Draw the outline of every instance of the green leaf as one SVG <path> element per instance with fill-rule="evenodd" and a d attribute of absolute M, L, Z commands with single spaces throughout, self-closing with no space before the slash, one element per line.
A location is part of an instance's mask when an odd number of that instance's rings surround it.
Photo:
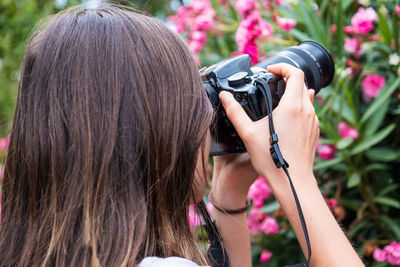
<path fill-rule="evenodd" d="M 387 206 L 393 207 L 397 209 L 400 209 L 400 202 L 398 200 L 391 198 L 378 196 L 374 198 L 374 202 Z"/>
<path fill-rule="evenodd" d="M 378 13 L 378 25 L 380 32 L 380 33 L 384 40 L 387 46 L 390 47 L 392 39 L 391 32 L 388 22 L 385 16 L 379 12 Z"/>
<path fill-rule="evenodd" d="M 400 239 L 400 224 L 391 219 L 385 215 L 382 215 L 381 218 L 384 223 L 395 235 L 395 239 Z"/>
<path fill-rule="evenodd" d="M 343 21 L 343 17 L 342 2 L 343 1 L 339 0 L 337 4 L 336 11 L 336 40 L 337 50 L 339 53 L 339 55 L 343 55 L 344 41 Z"/>
<path fill-rule="evenodd" d="M 367 137 L 372 135 L 378 130 L 382 123 L 388 110 L 390 101 L 390 98 L 387 98 L 382 104 L 380 108 L 375 111 L 368 121 L 369 122 L 365 125 L 365 129 L 364 133 Z"/>
<path fill-rule="evenodd" d="M 362 221 L 352 228 L 351 229 L 348 233 L 348 236 L 351 237 L 355 236 L 355 235 L 357 232 L 365 227 L 371 223 L 367 220 L 364 220 Z"/>
<path fill-rule="evenodd" d="M 290 33 L 293 37 L 300 42 L 302 41 L 311 39 L 308 35 L 299 30 L 294 28 L 294 29 L 291 30 Z"/>
<path fill-rule="evenodd" d="M 342 150 L 346 148 L 353 143 L 353 139 L 349 137 L 342 139 L 337 142 L 336 147 L 337 149 Z"/>
<path fill-rule="evenodd" d="M 393 161 L 399 159 L 400 155 L 400 154 L 398 151 L 385 147 L 381 147 L 379 148 L 375 148 L 368 150 L 366 154 L 369 159 L 376 161 L 381 161 L 386 162 Z"/>
<path fill-rule="evenodd" d="M 388 167 L 388 165 L 380 163 L 375 163 L 368 165 L 365 169 L 363 173 L 366 173 L 373 170 L 386 170 Z"/>
<path fill-rule="evenodd" d="M 236 10 L 233 5 L 229 3 L 228 6 L 229 6 L 230 14 L 235 21 L 238 21 L 239 20 L 237 14 Z"/>
<path fill-rule="evenodd" d="M 350 209 L 356 211 L 361 207 L 363 202 L 357 199 L 350 199 L 343 197 L 341 197 L 340 200 L 340 202 L 345 208 Z"/>
<path fill-rule="evenodd" d="M 352 155 L 358 154 L 372 147 L 381 141 L 391 133 L 395 127 L 395 126 L 394 122 L 373 136 L 365 138 L 364 140 L 354 147 L 352 151 L 349 153 Z"/>
<path fill-rule="evenodd" d="M 378 196 L 383 196 L 391 192 L 396 190 L 399 186 L 399 184 L 394 184 L 390 185 L 381 190 L 378 194 Z"/>
<path fill-rule="evenodd" d="M 354 173 L 348 178 L 347 183 L 347 188 L 351 188 L 358 185 L 360 183 L 361 179 L 361 174 L 357 172 Z"/>
<path fill-rule="evenodd" d="M 354 2 L 354 0 L 344 0 L 343 3 L 343 9 L 344 11 L 348 9 L 350 5 L 352 5 Z"/>
<path fill-rule="evenodd" d="M 374 261 L 371 266 L 372 267 L 387 267 L 390 265 L 386 262 L 380 262 Z"/>
<path fill-rule="evenodd" d="M 318 163 L 314 165 L 314 170 L 323 169 L 321 168 L 326 168 L 330 167 L 339 163 L 343 160 L 342 157 L 338 157 L 330 160 L 325 160 Z"/>
<path fill-rule="evenodd" d="M 393 11 L 392 17 L 392 21 L 393 37 L 396 50 L 397 53 L 399 53 L 400 49 L 399 39 L 399 35 L 398 16 L 394 10 Z"/>
<path fill-rule="evenodd" d="M 362 124 L 367 121 L 369 117 L 375 113 L 377 109 L 381 108 L 383 104 L 399 86 L 400 84 L 400 77 L 398 77 L 398 78 L 394 80 L 388 86 L 388 84 L 382 89 L 377 98 L 373 101 L 365 112 L 360 121 L 361 125 Z"/>
<path fill-rule="evenodd" d="M 270 214 L 276 211 L 280 206 L 278 202 L 277 201 L 273 201 L 273 202 L 267 204 L 260 209 L 260 211 L 264 212 L 265 213 Z"/>

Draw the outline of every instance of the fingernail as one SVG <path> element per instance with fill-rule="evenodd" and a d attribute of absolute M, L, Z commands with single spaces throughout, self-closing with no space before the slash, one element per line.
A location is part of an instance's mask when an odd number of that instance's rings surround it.
<path fill-rule="evenodd" d="M 221 91 L 223 92 L 220 92 L 219 96 L 222 101 L 225 101 L 227 98 L 229 93 L 225 91 Z"/>

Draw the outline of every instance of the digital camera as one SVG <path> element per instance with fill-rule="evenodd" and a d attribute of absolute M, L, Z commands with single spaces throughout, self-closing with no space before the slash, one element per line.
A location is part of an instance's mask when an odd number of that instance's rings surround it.
<path fill-rule="evenodd" d="M 268 65 L 279 63 L 287 63 L 301 69 L 304 73 L 306 86 L 315 90 L 315 95 L 322 88 L 330 84 L 334 76 L 334 63 L 330 54 L 321 44 L 313 41 L 303 41 L 297 45 L 285 49 L 274 56 L 267 59 L 250 68 L 250 57 L 247 55 L 242 55 L 221 61 L 201 71 L 204 81 L 204 86 L 211 102 L 216 111 L 216 115 L 215 122 L 211 128 L 211 137 L 212 135 L 210 156 L 234 153 L 242 153 L 246 151 L 244 144 L 231 123 L 227 117 L 223 107 L 219 100 L 219 93 L 224 90 L 232 93 L 235 98 L 241 105 L 249 117 L 254 121 L 261 119 L 267 115 L 267 110 L 265 100 L 260 89 L 255 81 L 260 79 L 264 79 L 268 86 L 272 96 L 272 104 L 274 109 L 277 106 L 285 90 L 285 82 L 282 77 L 269 73 L 266 69 Z"/>

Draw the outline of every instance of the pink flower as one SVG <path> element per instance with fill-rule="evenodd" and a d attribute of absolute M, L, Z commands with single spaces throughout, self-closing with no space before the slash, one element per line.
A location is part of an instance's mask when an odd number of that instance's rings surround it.
<path fill-rule="evenodd" d="M 337 31 L 337 25 L 336 24 L 332 24 L 330 27 L 331 32 L 334 33 Z"/>
<path fill-rule="evenodd" d="M 256 8 L 256 4 L 255 0 L 238 0 L 235 5 L 236 9 L 240 15 L 241 14 L 244 17 L 246 17 L 250 11 L 251 11 Z"/>
<path fill-rule="evenodd" d="M 189 32 L 189 36 L 188 34 L 189 40 L 188 42 L 190 50 L 196 53 L 202 50 L 207 40 L 207 37 L 205 32 L 196 30 L 196 31 Z"/>
<path fill-rule="evenodd" d="M 258 11 L 254 11 L 243 20 L 241 22 L 237 30 L 235 38 L 240 53 L 245 54 L 249 54 L 253 62 L 258 62 L 258 48 L 255 39 L 262 34 L 260 27 L 258 27 L 258 22 L 261 17 Z"/>
<path fill-rule="evenodd" d="M 385 86 L 386 81 L 385 77 L 375 74 L 368 74 L 363 80 L 361 85 L 363 92 L 364 99 L 368 102 L 371 98 L 375 98 L 378 94 L 380 90 Z"/>
<path fill-rule="evenodd" d="M 397 16 L 400 16 L 400 6 L 396 5 L 395 8 L 395 12 Z"/>
<path fill-rule="evenodd" d="M 201 217 L 195 210 L 195 206 L 193 205 L 189 205 L 188 215 L 188 219 L 191 231 L 194 231 L 195 227 L 200 225 L 201 223 Z"/>
<path fill-rule="evenodd" d="M 392 243 L 386 246 L 382 249 L 377 248 L 374 252 L 373 254 L 373 258 L 377 261 L 382 262 L 387 262 L 391 264 L 392 265 L 400 265 L 400 243 L 393 241 Z"/>
<path fill-rule="evenodd" d="M 373 253 L 373 257 L 376 261 L 383 262 L 386 260 L 386 256 L 387 252 L 385 250 L 377 248 Z"/>
<path fill-rule="evenodd" d="M 335 198 L 331 198 L 326 200 L 327 205 L 333 214 L 335 215 L 339 214 L 337 212 L 338 205 L 338 201 Z"/>
<path fill-rule="evenodd" d="M 209 30 L 213 28 L 214 24 L 214 19 L 212 16 L 206 15 L 200 15 L 195 18 L 193 25 L 195 29 L 202 30 Z"/>
<path fill-rule="evenodd" d="M 337 203 L 338 204 L 336 199 L 332 198 L 331 198 L 327 200 L 327 204 L 329 208 L 333 209 L 337 207 Z"/>
<path fill-rule="evenodd" d="M 318 149 L 317 147 L 318 156 L 323 159 L 327 159 L 325 160 L 331 159 L 335 157 L 336 149 L 336 147 L 332 144 L 327 144 L 325 145 L 319 145 Z"/>
<path fill-rule="evenodd" d="M 261 29 L 262 36 L 269 37 L 270 37 L 273 32 L 273 28 L 270 23 L 269 23 L 265 21 L 261 21 L 260 20 L 259 25 Z"/>
<path fill-rule="evenodd" d="M 5 138 L 1 138 L 0 141 L 0 152 L 2 151 L 6 151 L 8 147 L 10 140 L 10 135 L 9 135 Z"/>
<path fill-rule="evenodd" d="M 203 46 L 204 45 L 200 43 L 195 41 L 189 41 L 188 45 L 189 45 L 190 50 L 195 53 L 196 53 L 202 50 Z"/>
<path fill-rule="evenodd" d="M 386 255 L 386 261 L 393 265 L 400 265 L 400 243 L 394 242 L 390 243 L 392 244 L 387 245 L 384 249 L 387 254 Z"/>
<path fill-rule="evenodd" d="M 373 8 L 371 7 L 365 9 L 365 8 L 360 7 L 357 12 L 352 18 L 351 20 L 352 28 L 354 33 L 366 34 L 372 30 L 373 28 L 373 22 L 377 21 L 377 14 Z"/>
<path fill-rule="evenodd" d="M 188 32 L 188 38 L 189 36 L 188 44 L 190 48 L 193 52 L 197 52 L 201 51 L 205 44 L 207 40 L 205 31 L 211 30 L 214 26 L 216 13 L 214 9 L 213 9 L 209 0 L 193 0 L 190 5 L 186 6 L 180 6 L 176 14 L 176 15 L 168 17 L 167 20 L 175 25 L 177 32 L 180 33 Z"/>
<path fill-rule="evenodd" d="M 200 31 L 196 30 L 198 31 L 193 31 L 189 33 L 189 38 L 190 40 L 198 42 L 204 44 L 207 40 L 207 36 L 205 32 L 204 31 Z"/>
<path fill-rule="evenodd" d="M 352 34 L 353 32 L 353 27 L 351 26 L 345 26 L 344 28 L 344 32 L 347 34 Z"/>
<path fill-rule="evenodd" d="M 264 199 L 269 198 L 272 194 L 272 192 L 269 186 L 269 185 L 264 178 L 260 176 L 255 181 L 249 188 L 248 197 L 253 200 L 254 207 L 258 208 L 262 207 Z"/>
<path fill-rule="evenodd" d="M 262 232 L 260 229 L 260 225 L 266 217 L 266 214 L 262 212 L 255 208 L 253 208 L 250 212 L 248 218 L 249 233 L 253 235 L 257 235 L 261 233 Z"/>
<path fill-rule="evenodd" d="M 361 47 L 359 40 L 356 38 L 347 38 L 347 37 L 345 38 L 344 49 L 350 54 L 354 54 L 356 58 L 358 58 L 360 57 L 360 53 Z"/>
<path fill-rule="evenodd" d="M 259 229 L 263 232 L 268 235 L 275 234 L 279 232 L 279 227 L 274 217 L 268 216 L 262 222 L 259 227 Z"/>
<path fill-rule="evenodd" d="M 193 12 L 201 13 L 210 8 L 211 8 L 211 3 L 207 1 L 199 0 L 195 0 L 194 2 L 193 0 L 190 6 L 192 8 Z"/>
<path fill-rule="evenodd" d="M 259 52 L 259 50 L 257 44 L 254 42 L 252 42 L 245 45 L 242 51 L 243 54 L 248 54 L 250 56 L 251 60 L 252 63 L 254 64 L 258 62 Z"/>
<path fill-rule="evenodd" d="M 358 131 L 354 128 L 353 128 L 345 123 L 344 122 L 340 122 L 338 126 L 338 131 L 341 138 L 347 138 L 349 137 L 353 139 L 353 140 L 357 139 L 359 135 Z"/>
<path fill-rule="evenodd" d="M 281 5 L 281 0 L 273 0 L 275 1 L 269 0 L 264 0 L 265 5 L 265 9 L 268 11 L 273 11 L 274 9 L 274 4 L 279 5 L 277 6 Z"/>
<path fill-rule="evenodd" d="M 264 21 L 261 15 L 258 11 L 253 11 L 245 17 L 240 23 L 235 36 L 235 40 L 238 46 L 239 54 L 248 54 L 251 58 L 253 63 L 257 63 L 258 61 L 259 52 L 258 47 L 256 42 L 257 38 L 262 37 L 268 37 L 272 34 L 273 30 L 272 26 L 268 22 Z"/>
<path fill-rule="evenodd" d="M 272 256 L 272 252 L 271 252 L 267 250 L 263 250 L 260 256 L 260 262 L 262 263 L 266 263 L 270 260 Z"/>
<path fill-rule="evenodd" d="M 294 19 L 287 18 L 283 18 L 278 16 L 276 16 L 276 21 L 279 27 L 284 31 L 289 31 L 297 25 L 297 21 Z"/>

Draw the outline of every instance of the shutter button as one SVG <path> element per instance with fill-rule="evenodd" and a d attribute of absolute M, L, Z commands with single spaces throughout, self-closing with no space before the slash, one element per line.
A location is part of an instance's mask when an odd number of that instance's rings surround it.
<path fill-rule="evenodd" d="M 228 78 L 228 82 L 229 86 L 234 87 L 236 87 L 240 85 L 244 84 L 246 79 L 245 79 L 248 75 L 248 73 L 246 72 L 239 72 L 232 75 Z"/>

